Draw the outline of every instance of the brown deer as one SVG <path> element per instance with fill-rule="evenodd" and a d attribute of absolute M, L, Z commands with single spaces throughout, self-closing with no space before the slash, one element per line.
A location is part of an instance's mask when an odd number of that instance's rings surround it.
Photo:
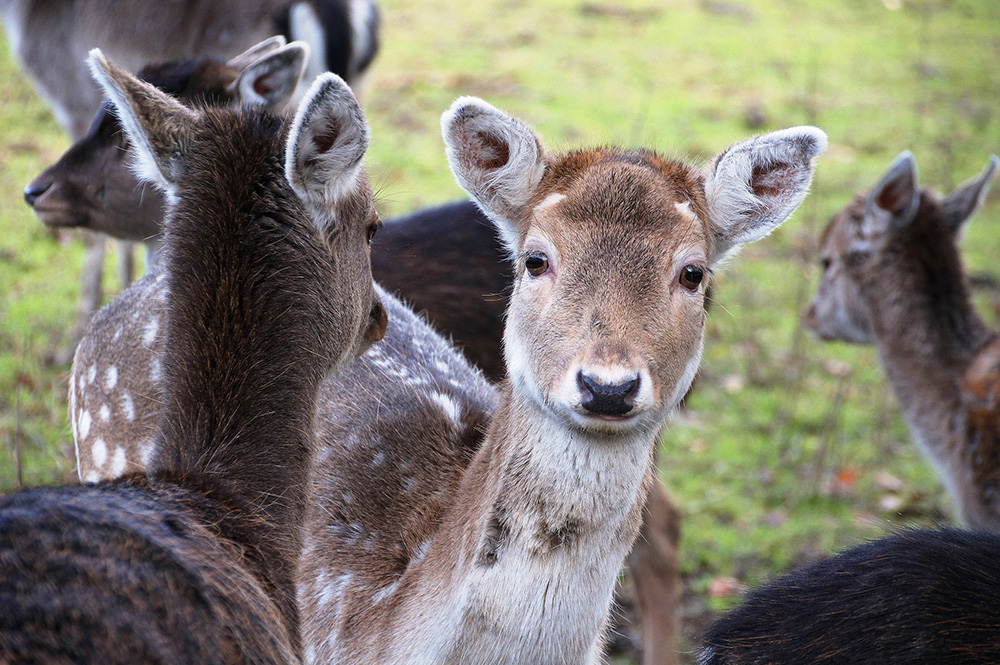
<path fill-rule="evenodd" d="M 103 98 L 84 64 L 87 51 L 98 46 L 114 60 L 134 72 L 148 63 L 196 57 L 228 58 L 277 33 L 310 42 L 312 55 L 307 64 L 307 81 L 329 68 L 355 86 L 361 85 L 378 46 L 378 15 L 373 0 L 265 0 L 257 3 L 232 0 L 196 0 L 184 3 L 136 2 L 129 0 L 0 0 L 0 11 L 12 50 L 23 68 L 54 112 L 57 120 L 75 141 L 84 136 Z M 69 346 L 56 354 L 57 362 L 68 362 L 90 318 L 102 303 L 101 279 L 105 239 L 84 229 L 85 250 L 76 320 L 68 334 Z M 123 286 L 132 281 L 131 248 L 123 246 L 120 275 Z M 40 196 L 43 191 L 29 187 L 25 197 Z"/>
<path fill-rule="evenodd" d="M 988 665 L 1000 662 L 1000 602 L 996 599 L 1000 580 L 1000 534 L 947 529 L 943 530 L 911 530 L 858 546 L 770 582 L 752 591 L 740 606 L 714 623 L 705 636 L 699 660 L 700 665 L 799 665 L 807 662 L 828 665 L 937 665 L 941 664 Z"/>
<path fill-rule="evenodd" d="M 164 395 L 157 428 L 157 447 L 146 472 L 95 485 L 28 490 L 0 499 L 0 636 L 0 662 L 298 663 L 298 619 L 294 586 L 309 468 L 316 447 L 312 428 L 319 385 L 329 371 L 344 365 L 385 333 L 385 312 L 371 283 L 368 242 L 378 222 L 369 183 L 360 163 L 369 135 L 361 110 L 346 84 L 332 73 L 315 81 L 293 124 L 259 111 L 192 110 L 108 63 L 95 48 L 91 65 L 128 131 L 142 172 L 164 186 L 172 203 L 166 234 Z"/>
<path fill-rule="evenodd" d="M 424 313 L 494 382 L 504 376 L 500 339 L 510 277 L 506 254 L 490 222 L 472 201 L 464 201 L 433 207 L 389 222 L 373 241 L 372 271 L 386 290 L 405 295 L 412 307 Z M 155 429 L 160 387 L 152 380 L 163 345 L 156 332 L 161 316 L 163 283 L 152 277 L 98 315 L 82 341 L 74 378 L 74 432 L 100 442 L 96 450 L 85 446 L 78 456 L 81 477 L 116 478 L 127 467 L 138 471 L 152 448 L 135 449 L 137 443 L 150 441 Z M 45 192 L 35 211 L 44 219 L 45 210 L 72 211 L 76 224 L 120 238 L 151 237 L 146 245 L 157 248 L 162 218 L 162 197 L 143 190 L 124 159 L 127 146 L 115 114 L 103 107 L 96 116 L 90 132 L 30 185 Z M 217 105 L 258 104 L 275 111 L 283 106 L 298 76 L 297 61 L 287 56 L 282 37 L 274 37 L 228 63 L 205 58 L 146 66 L 139 76 L 183 101 Z M 668 665 L 676 661 L 677 616 L 681 587 L 677 558 L 681 517 L 663 487 L 656 482 L 649 499 L 642 533 L 629 559 L 641 622 L 643 663 Z M 85 380 L 90 369 L 112 372 L 113 382 Z M 463 279 L 455 280 L 454 263 L 461 261 Z"/>
<path fill-rule="evenodd" d="M 325 442 L 319 459 L 336 459 L 332 452 L 345 441 L 401 442 L 386 450 L 409 446 L 414 437 L 427 437 L 442 454 L 460 461 L 459 467 L 440 470 L 453 481 L 462 475 L 482 436 L 479 427 L 493 413 L 496 397 L 472 369 L 455 361 L 447 346 L 401 306 L 389 305 L 393 320 L 384 343 L 355 363 L 347 374 L 332 378 L 322 386 L 320 439 Z M 162 290 L 151 276 L 131 288 L 96 318 L 93 327 L 78 351 L 71 386 L 71 413 L 82 476 L 107 477 L 142 462 L 155 446 L 147 432 L 158 408 L 161 345 L 158 319 Z M 720 189 L 745 163 L 760 165 L 757 174 L 738 172 L 734 176 L 755 184 L 767 206 L 754 221 L 770 229 L 788 215 L 804 194 L 812 170 L 808 159 L 823 148 L 816 129 L 800 133 L 780 134 L 743 145 L 721 160 L 712 191 L 716 207 L 743 231 L 732 242 L 719 236 L 712 249 L 719 255 L 741 238 L 750 239 L 751 221 L 731 198 L 740 192 Z M 650 518 L 657 522 L 646 543 L 632 555 L 637 571 L 645 571 L 640 600 L 649 599 L 643 618 L 647 662 L 670 662 L 676 659 L 672 631 L 679 586 L 676 570 L 676 513 L 661 489 L 650 497 Z M 322 514 L 341 503 L 343 492 L 319 478 L 313 486 L 315 512 Z M 672 179 L 684 174 L 693 180 L 692 203 L 707 207 L 699 172 L 672 163 L 669 173 Z M 111 443 L 103 435 L 109 422 L 124 422 L 135 429 Z M 316 567 L 326 559 L 325 548 L 317 547 L 306 557 L 304 565 Z M 634 159 L 652 159 L 654 165 L 638 170 L 639 175 L 668 163 L 642 152 Z M 385 385 L 398 398 L 378 400 L 375 387 Z M 314 633 L 318 643 L 329 633 L 321 622 Z M 445 482 L 437 493 L 445 498 L 454 492 Z M 438 481 L 421 482 L 422 491 L 432 491 Z M 325 596 L 303 592 L 302 603 Z M 350 436 L 340 437 L 337 422 L 351 430 Z M 318 573 L 312 583 L 322 586 L 328 578 Z M 669 599 L 665 607 L 658 607 L 655 598 Z M 759 205 L 747 195 L 743 205 Z M 790 164 L 779 160 L 793 156 L 798 160 Z M 655 431 L 647 442 L 652 451 Z M 700 295 L 682 296 L 700 302 Z M 371 477 L 371 468 L 362 477 Z"/>
<path fill-rule="evenodd" d="M 870 192 L 859 195 L 831 221 L 823 236 L 821 254 L 823 273 L 816 297 L 803 316 L 804 324 L 822 338 L 874 344 L 917 445 L 935 466 L 957 508 L 960 519 L 973 528 L 1000 531 L 1000 335 L 989 329 L 972 306 L 957 246 L 958 232 L 981 204 L 1000 163 L 994 156 L 983 173 L 942 200 L 918 186 L 916 165 L 911 152 L 902 153 Z"/>

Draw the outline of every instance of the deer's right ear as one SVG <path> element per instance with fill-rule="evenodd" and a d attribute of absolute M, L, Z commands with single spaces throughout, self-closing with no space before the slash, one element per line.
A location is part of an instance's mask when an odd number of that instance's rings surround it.
<path fill-rule="evenodd" d="M 286 38 L 280 35 L 276 35 L 262 41 L 229 60 L 227 66 L 237 70 L 242 70 L 272 52 L 286 45 Z"/>
<path fill-rule="evenodd" d="M 991 182 L 1000 168 L 1000 158 L 992 155 L 986 167 L 979 176 L 963 184 L 945 198 L 942 204 L 946 219 L 953 232 L 957 232 L 966 221 L 971 218 L 983 203 L 989 190 Z"/>
<path fill-rule="evenodd" d="M 134 161 L 133 167 L 139 178 L 159 184 L 168 194 L 172 193 L 182 173 L 183 158 L 187 152 L 193 126 L 201 118 L 197 112 L 182 105 L 177 100 L 126 71 L 108 62 L 98 48 L 90 51 L 89 64 L 93 76 L 115 107 L 119 118 L 129 138 Z"/>
<path fill-rule="evenodd" d="M 308 46 L 302 42 L 293 42 L 270 52 L 247 66 L 230 86 L 236 98 L 244 105 L 259 106 L 271 112 L 278 112 L 287 105 L 299 83 L 308 55 Z"/>
<path fill-rule="evenodd" d="M 340 77 L 327 72 L 315 80 L 300 105 L 289 133 L 285 159 L 285 174 L 290 185 L 303 202 L 316 226 L 321 229 L 336 222 L 336 205 L 345 196 L 352 193 L 362 171 L 361 162 L 369 144 L 369 128 L 363 113 L 352 91 Z"/>
<path fill-rule="evenodd" d="M 897 157 L 867 196 L 860 231 L 861 238 L 873 239 L 887 232 L 907 226 L 915 217 L 919 203 L 918 177 L 916 164 L 913 154 L 907 150 Z"/>
<path fill-rule="evenodd" d="M 506 246 L 512 251 L 516 249 L 518 237 L 517 225 L 537 189 L 545 170 L 544 149 L 540 140 L 528 126 L 478 98 L 462 97 L 454 102 L 442 118 L 442 131 L 450 166 L 460 186 L 470 194 L 486 215 L 494 221 Z"/>

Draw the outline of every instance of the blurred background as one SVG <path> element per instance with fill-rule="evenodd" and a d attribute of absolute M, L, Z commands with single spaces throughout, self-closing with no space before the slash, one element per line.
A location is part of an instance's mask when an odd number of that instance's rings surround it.
<path fill-rule="evenodd" d="M 662 440 L 661 477 L 683 511 L 682 567 L 687 589 L 683 615 L 688 649 L 713 613 L 734 604 L 742 591 L 773 574 L 907 524 L 948 523 L 953 511 L 934 473 L 913 445 L 872 348 L 816 341 L 798 325 L 818 281 L 816 246 L 826 221 L 858 191 L 869 188 L 902 149 L 915 152 L 922 185 L 945 193 L 982 170 L 990 154 L 1000 153 L 1000 4 L 993 0 L 760 0 L 380 0 L 382 39 L 365 102 L 374 137 L 367 161 L 384 218 L 463 197 L 447 167 L 439 127 L 439 115 L 458 95 L 477 95 L 534 125 L 551 150 L 606 144 L 653 148 L 668 156 L 704 162 L 733 142 L 753 134 L 801 124 L 816 124 L 829 134 L 830 148 L 820 160 L 811 196 L 777 233 L 742 252 L 719 276 L 709 320 L 704 363 L 695 391 Z M 73 318 L 82 248 L 71 236 L 53 237 L 36 221 L 21 194 L 27 182 L 59 157 L 70 142 L 18 69 L 5 40 L 0 46 L 0 489 L 76 480 L 66 400 L 67 367 L 51 360 Z M 962 250 L 980 312 L 996 328 L 1000 314 L 1000 196 L 994 193 L 963 235 Z M 111 255 L 104 284 L 110 298 L 116 290 Z"/>

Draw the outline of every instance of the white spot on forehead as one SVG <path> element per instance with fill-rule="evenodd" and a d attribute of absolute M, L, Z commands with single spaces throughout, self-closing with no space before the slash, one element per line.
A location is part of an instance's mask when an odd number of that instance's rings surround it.
<path fill-rule="evenodd" d="M 153 345 L 157 335 L 159 324 L 157 317 L 153 317 L 144 325 L 142 342 L 148 347 Z"/>
<path fill-rule="evenodd" d="M 446 415 L 449 417 L 454 424 L 459 425 L 460 423 L 461 407 L 451 397 L 443 393 L 435 392 L 432 397 L 438 404 Z"/>
<path fill-rule="evenodd" d="M 123 412 L 127 420 L 130 422 L 134 421 L 135 417 L 135 410 L 133 401 L 128 393 L 124 392 L 122 396 L 122 406 Z"/>
<path fill-rule="evenodd" d="M 566 195 L 561 193 L 551 193 L 535 207 L 533 212 L 536 214 L 547 208 L 554 206 L 566 198 Z"/>
<path fill-rule="evenodd" d="M 106 443 L 102 438 L 97 438 L 92 446 L 91 451 L 94 462 L 97 467 L 103 467 L 103 466 L 107 460 L 108 454 Z"/>
<path fill-rule="evenodd" d="M 91 384 L 95 381 L 97 372 L 97 368 L 96 364 L 92 364 L 88 371 L 87 378 L 87 383 Z"/>
<path fill-rule="evenodd" d="M 105 378 L 105 385 L 108 390 L 112 390 L 116 386 L 118 378 L 118 371 L 116 366 L 112 365 L 106 371 Z"/>
<path fill-rule="evenodd" d="M 102 420 L 106 422 L 110 419 L 110 410 L 107 404 L 102 404 L 99 411 L 99 415 Z"/>
<path fill-rule="evenodd" d="M 119 446 L 116 450 L 112 460 L 111 473 L 113 477 L 120 477 L 126 468 L 127 459 L 125 449 Z"/>
<path fill-rule="evenodd" d="M 78 425 L 79 433 L 79 438 L 82 442 L 88 436 L 92 421 L 92 417 L 88 410 L 84 410 L 80 416 Z"/>

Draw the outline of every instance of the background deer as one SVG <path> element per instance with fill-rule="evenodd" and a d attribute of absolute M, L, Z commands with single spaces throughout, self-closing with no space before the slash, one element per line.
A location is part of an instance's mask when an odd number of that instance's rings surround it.
<path fill-rule="evenodd" d="M 147 472 L 96 485 L 30 490 L 0 499 L 0 559 L 3 563 L 0 661 L 146 662 L 293 662 L 299 658 L 298 622 L 293 585 L 308 471 L 315 446 L 312 424 L 319 384 L 328 372 L 352 359 L 384 334 L 385 313 L 371 284 L 367 242 L 377 223 L 370 187 L 360 164 L 367 142 L 367 125 L 349 88 L 333 74 L 317 80 L 290 130 L 282 119 L 258 112 L 194 111 L 106 62 L 97 49 L 92 57 L 94 74 L 111 97 L 136 149 L 139 168 L 169 191 L 173 206 L 167 229 L 168 258 L 165 333 L 171 351 L 163 357 L 164 399 L 156 435 L 158 444 Z"/>
<path fill-rule="evenodd" d="M 98 47 L 132 72 L 149 63 L 200 57 L 228 58 L 277 33 L 309 42 L 313 54 L 307 65 L 307 81 L 329 69 L 357 87 L 361 84 L 378 47 L 378 16 L 373 0 L 330 0 L 241 2 L 237 0 L 198 0 L 181 4 L 122 0 L 66 0 L 58 3 L 41 0 L 0 0 L 0 11 L 13 52 L 43 98 L 48 101 L 59 123 L 75 141 L 84 136 L 104 97 L 90 77 L 84 62 L 89 49 Z M 69 362 L 74 348 L 91 316 L 100 308 L 104 237 L 84 232 L 86 248 L 76 320 L 69 334 L 69 346 L 57 354 L 57 362 Z M 124 249 L 121 274 L 123 286 L 132 280 L 131 249 Z M 26 198 L 45 196 L 35 182 L 26 192 Z"/>
<path fill-rule="evenodd" d="M 1000 535 L 953 530 L 913 530 L 858 546 L 768 583 L 752 591 L 740 606 L 715 622 L 704 637 L 700 665 L 797 665 L 803 663 L 822 663 L 832 665 L 935 665 L 941 663 L 984 664 L 1000 662 L 1000 608 L 995 591 L 1000 583 Z"/>
<path fill-rule="evenodd" d="M 510 279 L 507 257 L 492 225 L 472 201 L 439 205 L 389 222 L 373 241 L 372 268 L 377 280 L 388 290 L 404 295 L 415 310 L 421 311 L 495 382 L 504 376 L 500 341 Z M 163 349 L 158 323 L 162 320 L 162 279 L 153 276 L 97 314 L 80 345 L 74 370 L 71 419 L 77 445 L 82 437 L 102 444 L 78 448 L 79 471 L 82 478 L 116 478 L 127 468 L 139 472 L 150 452 L 161 396 L 159 357 Z M 103 107 L 95 118 L 90 132 L 30 185 L 46 192 L 38 211 L 70 210 L 80 225 L 121 238 L 151 237 L 147 244 L 157 247 L 162 218 L 162 197 L 145 192 L 128 166 L 127 145 L 115 114 Z M 295 87 L 302 59 L 289 56 L 295 49 L 276 36 L 227 63 L 206 58 L 147 66 L 140 73 L 144 79 L 184 101 L 198 100 L 211 105 L 255 104 L 275 111 L 282 108 Z M 643 660 L 647 665 L 676 663 L 677 617 L 681 588 L 677 557 L 680 533 L 680 514 L 661 485 L 656 483 L 649 498 L 642 533 L 629 560 L 641 622 Z M 454 267 L 462 265 L 462 279 L 455 279 Z M 105 380 L 87 380 L 92 374 Z M 109 387 L 107 371 L 114 380 Z"/>
<path fill-rule="evenodd" d="M 918 188 L 914 156 L 904 151 L 870 192 L 858 196 L 831 221 L 823 236 L 821 255 L 823 274 L 816 297 L 804 315 L 804 324 L 822 338 L 874 344 L 917 445 L 935 466 L 957 508 L 960 519 L 971 527 L 1000 532 L 1000 336 L 986 326 L 972 305 L 957 245 L 959 229 L 981 204 L 1000 163 L 994 156 L 983 173 L 942 200 Z"/>

